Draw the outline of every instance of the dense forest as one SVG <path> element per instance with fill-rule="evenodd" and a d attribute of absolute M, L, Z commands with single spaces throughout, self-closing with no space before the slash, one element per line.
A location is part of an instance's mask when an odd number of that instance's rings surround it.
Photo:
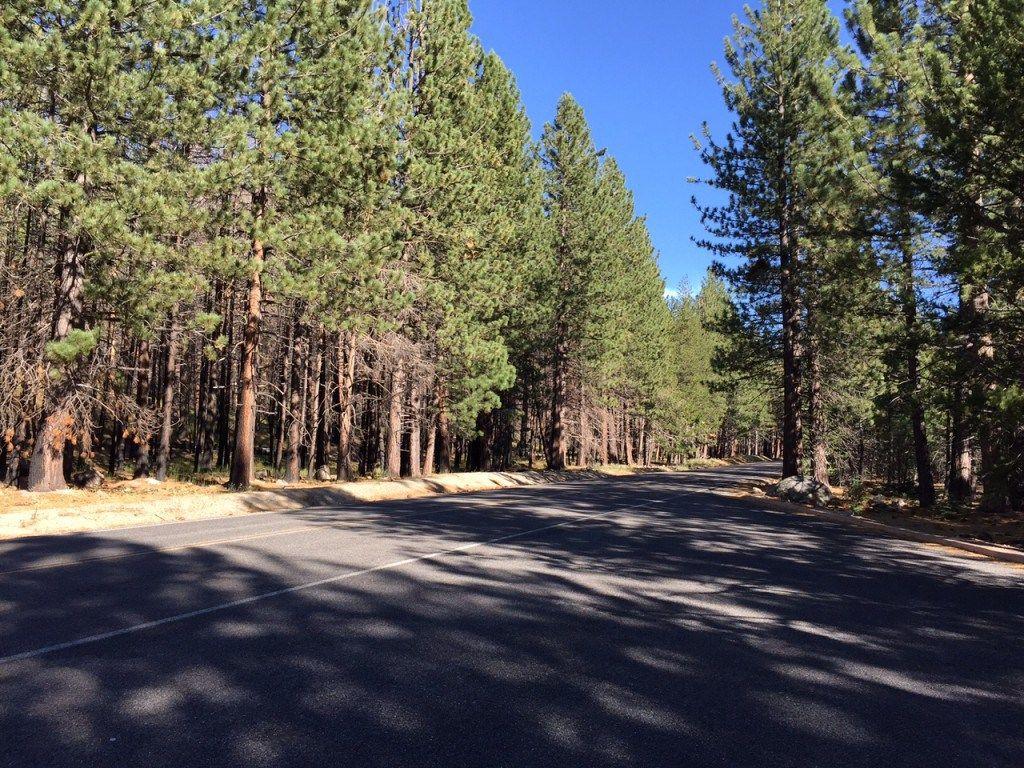
<path fill-rule="evenodd" d="M 719 261 L 702 285 L 668 300 L 648 228 L 610 151 L 595 144 L 581 106 L 566 94 L 540 133 L 528 121 L 513 74 L 473 36 L 467 0 L 8 0 L 0 8 L 0 465 L 5 483 L 43 491 L 120 476 L 226 481 L 243 489 L 259 477 L 327 480 L 525 466 L 674 463 L 685 459 L 755 453 L 783 457 L 786 474 L 810 473 L 822 482 L 882 481 L 930 506 L 942 497 L 1006 508 L 1024 498 L 1024 92 L 1023 0 L 858 0 L 846 9 L 846 34 L 824 0 L 768 0 L 736 21 L 718 76 L 734 125 L 709 127 L 694 141 L 708 171 L 695 200 Z"/>
<path fill-rule="evenodd" d="M 914 494 L 923 508 L 936 504 L 938 486 L 955 505 L 977 500 L 990 510 L 1021 506 L 1024 496 L 1024 133 L 1024 4 L 1019 0 L 858 0 L 846 6 L 847 45 L 839 22 L 823 0 L 770 0 L 736 21 L 726 52 L 727 70 L 717 72 L 735 121 L 726 140 L 717 141 L 709 128 L 697 144 L 709 169 L 707 183 L 723 197 L 699 204 L 710 237 L 705 245 L 723 258 L 716 270 L 728 283 L 734 309 L 719 325 L 730 341 L 720 351 L 718 365 L 738 376 L 748 373 L 780 382 L 784 475 L 807 469 L 820 482 L 877 478 L 892 488 Z"/>
<path fill-rule="evenodd" d="M 672 317 L 646 226 L 612 156 L 595 146 L 581 107 L 566 95 L 537 143 L 510 72 L 472 36 L 465 0 L 430 0 L 384 5 L 356 0 L 156 0 L 14 0 L 0 8 L 0 143 L 3 147 L 0 380 L 5 480 L 38 491 L 97 481 L 106 474 L 200 479 L 224 471 L 234 487 L 246 488 L 257 474 L 283 479 L 415 475 L 448 469 L 659 461 L 686 450 L 663 425 L 673 408 Z"/>

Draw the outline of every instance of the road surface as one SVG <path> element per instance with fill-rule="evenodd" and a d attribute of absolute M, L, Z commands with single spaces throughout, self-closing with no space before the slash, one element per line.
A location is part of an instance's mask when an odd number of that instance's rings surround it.
<path fill-rule="evenodd" d="M 1024 767 L 1024 571 L 988 561 L 956 557 L 918 544 L 878 538 L 817 519 L 788 515 L 712 492 L 773 468 L 762 466 L 594 481 L 351 508 L 319 509 L 1 543 L 0 565 L 0 766 L 305 766 L 635 766 Z"/>

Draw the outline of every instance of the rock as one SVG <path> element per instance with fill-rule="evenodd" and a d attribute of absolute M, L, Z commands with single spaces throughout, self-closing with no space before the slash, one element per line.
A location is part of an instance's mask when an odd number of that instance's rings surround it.
<path fill-rule="evenodd" d="M 780 481 L 772 490 L 772 495 L 784 500 L 798 503 L 824 505 L 832 501 L 833 495 L 828 485 L 818 482 L 811 478 L 806 478 L 802 476 L 791 476 Z"/>
<path fill-rule="evenodd" d="M 92 490 L 101 487 L 104 481 L 104 477 L 102 473 L 94 467 L 90 467 L 76 474 L 72 478 L 72 483 L 77 487 L 83 489 Z"/>
<path fill-rule="evenodd" d="M 801 476 L 790 476 L 778 482 L 775 486 L 772 492 L 772 495 L 782 497 L 789 493 L 803 482 L 804 482 L 804 478 Z"/>
<path fill-rule="evenodd" d="M 327 482 L 332 481 L 333 477 L 328 467 L 323 465 L 316 468 L 314 475 L 315 480 L 319 482 Z"/>
<path fill-rule="evenodd" d="M 255 472 L 255 480 L 265 481 L 269 479 L 269 470 L 260 470 Z"/>

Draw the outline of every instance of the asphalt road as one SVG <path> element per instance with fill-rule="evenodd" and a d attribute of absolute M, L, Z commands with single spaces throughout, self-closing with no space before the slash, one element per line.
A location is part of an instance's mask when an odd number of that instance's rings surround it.
<path fill-rule="evenodd" d="M 757 504 L 710 493 L 761 467 L 578 483 L 342 509 L 324 509 L 0 543 L 0 766 L 304 766 L 635 766 L 1024 767 L 1024 569 L 951 555 L 921 545 L 877 538 L 827 522 L 770 511 Z"/>

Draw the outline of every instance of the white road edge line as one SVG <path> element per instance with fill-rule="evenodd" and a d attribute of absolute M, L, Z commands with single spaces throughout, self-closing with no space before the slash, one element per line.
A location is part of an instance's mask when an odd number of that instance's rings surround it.
<path fill-rule="evenodd" d="M 621 512 L 640 509 L 656 504 L 665 503 L 671 499 L 660 499 L 579 517 L 553 524 L 415 557 L 400 560 L 365 569 L 255 595 L 224 603 L 65 642 L 46 646 L 0 658 L 0 665 L 21 661 L 47 654 L 108 640 L 250 604 L 335 583 L 381 571 L 389 570 L 418 562 L 427 561 L 542 532 L 612 515 Z"/>

